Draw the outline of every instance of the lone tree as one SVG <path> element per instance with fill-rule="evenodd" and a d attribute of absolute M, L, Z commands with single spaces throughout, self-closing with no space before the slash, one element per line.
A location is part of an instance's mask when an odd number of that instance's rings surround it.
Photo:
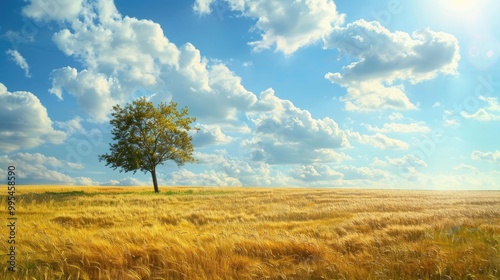
<path fill-rule="evenodd" d="M 155 193 L 159 192 L 156 174 L 156 167 L 168 160 L 173 160 L 179 167 L 188 162 L 196 162 L 192 155 L 194 149 L 192 143 L 192 137 L 188 133 L 191 129 L 198 130 L 198 128 L 192 128 L 190 124 L 197 119 L 188 117 L 188 107 L 178 111 L 176 102 L 161 103 L 156 107 L 144 97 L 134 101 L 132 104 L 128 104 L 123 108 L 118 105 L 114 106 L 111 120 L 113 139 L 116 143 L 110 145 L 110 154 L 99 155 L 99 161 L 105 161 L 107 166 L 126 172 L 133 171 L 135 175 L 138 169 L 144 173 L 151 172 Z"/>

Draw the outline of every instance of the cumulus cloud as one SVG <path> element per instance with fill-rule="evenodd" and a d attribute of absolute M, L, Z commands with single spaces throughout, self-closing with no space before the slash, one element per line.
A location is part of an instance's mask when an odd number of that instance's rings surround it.
<path fill-rule="evenodd" d="M 392 113 L 388 116 L 389 120 L 394 121 L 392 122 L 404 119 L 404 116 L 399 112 L 394 112 Z"/>
<path fill-rule="evenodd" d="M 471 119 L 479 121 L 493 121 L 500 120 L 500 105 L 497 97 L 489 97 L 479 96 L 479 100 L 483 101 L 486 105 L 486 106 L 471 114 L 464 111 L 459 114 L 466 119 Z"/>
<path fill-rule="evenodd" d="M 122 18 L 117 12 L 112 1 L 102 1 L 97 3 L 90 4 L 82 10 L 82 14 L 94 12 L 100 16 L 98 21 L 74 18 L 72 27 L 63 29 L 55 33 L 53 40 L 61 51 L 80 60 L 87 68 L 80 71 L 72 67 L 63 67 L 52 72 L 52 87 L 49 91 L 62 99 L 65 92 L 75 96 L 79 104 L 85 112 L 99 121 L 107 120 L 106 116 L 113 105 L 127 101 L 138 86 L 150 89 L 155 89 L 161 85 L 162 81 L 159 76 L 163 67 L 174 68 L 178 67 L 179 51 L 176 46 L 168 41 L 159 25 L 151 21 L 126 17 Z"/>
<path fill-rule="evenodd" d="M 238 180 L 238 185 L 243 186 L 254 186 L 277 185 L 285 185 L 282 175 L 272 170 L 272 168 L 269 164 L 262 162 L 257 162 L 251 161 L 245 158 L 231 156 L 224 150 L 218 150 L 214 153 L 195 153 L 195 157 L 199 162 L 197 163 L 210 167 L 210 170 L 216 171 L 218 175 L 224 174 L 228 177 Z"/>
<path fill-rule="evenodd" d="M 465 190 L 477 189 L 486 190 L 484 189 L 494 190 L 498 190 L 498 183 L 500 179 L 500 172 L 496 171 L 486 172 L 468 172 L 465 175 L 462 169 L 459 173 L 454 173 L 435 176 L 425 175 L 420 175 L 427 183 L 426 187 L 430 188 L 439 189 L 467 189 Z"/>
<path fill-rule="evenodd" d="M 385 167 L 389 165 L 388 164 L 387 162 L 382 160 L 377 157 L 375 157 L 370 165 L 373 166 L 381 167 Z"/>
<path fill-rule="evenodd" d="M 247 117 L 255 124 L 255 130 L 251 139 L 243 142 L 243 146 L 251 150 L 253 160 L 262 161 L 273 164 L 292 163 L 335 162 L 340 162 L 348 158 L 345 154 L 336 152 L 335 149 L 347 147 L 349 143 L 345 133 L 341 130 L 336 122 L 330 118 L 314 119 L 308 111 L 295 107 L 293 103 L 287 100 L 283 100 L 275 96 L 274 90 L 269 89 L 261 93 L 259 101 L 252 107 L 252 111 L 247 113 Z"/>
<path fill-rule="evenodd" d="M 427 163 L 423 160 L 416 156 L 411 154 L 407 154 L 400 157 L 392 157 L 386 156 L 384 160 L 375 157 L 370 165 L 375 167 L 382 168 L 382 167 L 391 171 L 393 175 L 400 175 L 404 177 L 408 180 L 411 180 L 424 175 L 417 171 L 417 168 L 426 167 Z"/>
<path fill-rule="evenodd" d="M 336 184 L 336 181 L 340 181 L 344 176 L 343 174 L 335 170 L 329 166 L 324 164 L 314 164 L 312 165 L 301 165 L 291 170 L 290 173 L 291 177 L 296 179 L 307 183 L 322 182 L 332 186 Z"/>
<path fill-rule="evenodd" d="M 390 157 L 386 156 L 384 159 L 374 158 L 371 166 L 381 168 L 388 171 L 391 177 L 390 180 L 381 181 L 383 185 L 398 188 L 429 189 L 498 189 L 498 181 L 500 178 L 500 172 L 496 171 L 483 172 L 473 166 L 461 163 L 455 166 L 447 173 L 444 171 L 440 174 L 426 174 L 418 171 L 419 168 L 428 167 L 427 163 L 414 155 L 408 154 L 399 157 Z"/>
<path fill-rule="evenodd" d="M 463 171 L 467 172 L 478 173 L 479 171 L 476 167 L 462 163 L 457 165 L 452 169 L 454 170 Z"/>
<path fill-rule="evenodd" d="M 10 56 L 10 60 L 11 59 L 25 72 L 25 76 L 29 78 L 31 77 L 29 66 L 27 62 L 23 56 L 16 50 L 14 50 L 10 49 L 6 51 L 6 54 Z"/>
<path fill-rule="evenodd" d="M 29 92 L 23 91 L 9 92 L 4 85 L 0 82 L 0 133 L 2 140 L 0 143 L 0 150 L 7 152 L 23 149 L 33 148 L 45 143 L 58 144 L 63 143 L 67 136 L 63 131 L 54 129 L 52 120 L 49 117 L 46 109 L 35 95 Z"/>
<path fill-rule="evenodd" d="M 248 43 L 253 47 L 253 51 L 259 51 L 275 46 L 275 50 L 288 55 L 292 54 L 300 48 L 323 40 L 330 35 L 334 27 L 343 23 L 346 15 L 338 13 L 335 3 L 331 0 L 317 0 L 299 1 L 277 0 L 219 0 L 227 2 L 232 11 L 238 12 L 243 16 L 257 20 L 253 29 L 262 33 L 260 40 Z M 216 1 L 210 0 L 196 0 L 193 9 L 200 14 L 205 14 L 210 13 L 210 5 Z"/>
<path fill-rule="evenodd" d="M 442 120 L 443 118 L 443 126 L 450 127 L 459 127 L 461 124 L 461 119 L 460 119 L 456 116 L 454 111 L 446 110 L 444 110 Z"/>
<path fill-rule="evenodd" d="M 231 142 L 233 138 L 229 136 L 224 134 L 221 129 L 219 125 L 205 125 L 201 124 L 196 126 L 201 130 L 193 133 L 193 145 L 197 147 L 202 147 L 214 145 L 223 145 L 227 144 Z"/>
<path fill-rule="evenodd" d="M 183 185 L 206 186 L 242 186 L 241 182 L 236 178 L 229 176 L 223 172 L 218 172 L 211 170 L 204 171 L 199 173 L 195 173 L 184 169 L 170 175 L 168 181 L 173 185 Z"/>
<path fill-rule="evenodd" d="M 437 101 L 433 104 L 432 108 L 435 108 L 442 107 L 442 104 L 438 101 Z"/>
<path fill-rule="evenodd" d="M 407 154 L 400 158 L 396 158 L 386 157 L 386 160 L 389 165 L 396 167 L 406 166 L 419 167 L 423 167 L 427 166 L 426 162 L 419 158 L 411 154 Z"/>
<path fill-rule="evenodd" d="M 57 127 L 65 131 L 68 136 L 70 136 L 74 134 L 78 134 L 85 133 L 85 130 L 82 125 L 82 121 L 81 117 L 77 117 L 65 122 L 56 121 L 55 123 Z"/>
<path fill-rule="evenodd" d="M 242 111 L 246 111 L 257 101 L 257 97 L 251 92 L 244 88 L 241 83 L 241 78 L 237 76 L 225 65 L 218 63 L 208 66 L 206 59 L 202 58 L 199 51 L 191 44 L 185 44 L 181 49 L 180 69 L 177 71 L 166 72 L 164 79 L 167 86 L 166 90 L 159 93 L 152 100 L 163 100 L 171 97 L 182 106 L 189 106 L 190 113 L 200 121 L 206 124 L 217 124 L 223 126 L 227 130 L 239 131 L 240 132 L 248 131 L 247 125 L 243 123 L 240 115 Z"/>
<path fill-rule="evenodd" d="M 343 180 L 358 180 L 367 179 L 375 181 L 382 180 L 387 180 L 393 177 L 389 172 L 379 169 L 371 167 L 347 166 L 341 166 L 337 169 L 343 174 Z"/>
<path fill-rule="evenodd" d="M 500 120 L 500 115 L 498 115 L 494 114 L 487 110 L 483 108 L 480 108 L 479 110 L 474 113 L 470 114 L 466 112 L 461 112 L 461 114 L 460 115 L 466 119 L 471 119 L 479 121 L 495 121 Z"/>
<path fill-rule="evenodd" d="M 211 10 L 210 5 L 216 0 L 196 0 L 193 6 L 193 10 L 200 15 L 209 14 L 211 13 Z"/>
<path fill-rule="evenodd" d="M 335 27 L 331 35 L 328 39 L 328 47 L 336 48 L 343 55 L 357 59 L 356 61 L 343 68 L 343 73 L 327 73 L 324 77 L 333 82 L 347 88 L 348 95 L 343 99 L 346 103 L 346 110 L 353 111 L 369 111 L 383 109 L 412 110 L 417 108 L 407 97 L 402 82 L 409 82 L 413 84 L 434 78 L 439 74 L 456 74 L 460 57 L 457 39 L 452 35 L 441 32 L 435 32 L 427 28 L 415 31 L 412 35 L 402 32 L 391 32 L 375 21 L 358 20 L 343 27 Z"/>
<path fill-rule="evenodd" d="M 119 96 L 120 92 L 120 86 L 118 80 L 112 77 L 106 77 L 106 75 L 86 70 L 79 72 L 74 68 L 70 67 L 66 67 L 57 69 L 52 72 L 52 87 L 49 91 L 54 94 L 60 99 L 62 99 L 63 88 L 75 96 L 79 104 L 84 111 L 94 117 L 96 121 L 101 122 L 106 121 L 110 108 L 120 100 L 124 100 L 123 95 Z"/>
<path fill-rule="evenodd" d="M 343 84 L 344 87 L 347 87 L 347 95 L 341 98 L 341 101 L 345 102 L 345 110 L 350 111 L 369 112 L 369 111 L 390 109 L 391 110 L 416 110 L 417 108 L 409 99 L 405 93 L 404 85 L 389 86 L 385 86 L 382 82 L 374 80 L 369 81 L 361 81 L 358 83 L 352 83 L 351 85 Z M 324 76 L 331 81 L 336 83 L 336 81 L 340 76 L 336 74 L 329 73 Z"/>
<path fill-rule="evenodd" d="M 56 69 L 51 73 L 52 85 L 50 92 L 61 100 L 68 94 L 76 98 L 79 105 L 91 118 L 85 121 L 106 122 L 112 104 L 128 102 L 139 86 L 154 103 L 174 100 L 181 106 L 188 106 L 191 115 L 197 118 L 201 131 L 194 135 L 194 141 L 199 145 L 227 144 L 234 139 L 227 135 L 227 132 L 250 133 L 249 121 L 256 129 L 241 146 L 250 151 L 253 160 L 246 164 L 240 160 L 229 158 L 219 162 L 216 173 L 199 173 L 208 182 L 222 182 L 224 174 L 232 178 L 238 178 L 238 184 L 270 184 L 267 175 L 259 183 L 250 178 L 258 178 L 255 174 L 270 174 L 270 164 L 288 163 L 342 162 L 351 158 L 336 149 L 348 146 L 347 138 L 336 122 L 330 118 L 314 119 L 308 111 L 297 108 L 290 101 L 278 99 L 271 89 L 263 93 L 260 99 L 242 85 L 241 78 L 236 75 L 224 64 L 204 58 L 194 45 L 187 43 L 179 47 L 169 41 L 158 24 L 148 20 L 142 20 L 120 15 L 112 1 L 84 2 L 77 15 L 70 12 L 66 18 L 55 14 L 47 19 L 62 21 L 62 29 L 54 34 L 53 39 L 59 49 L 67 55 L 79 60 L 83 66 L 82 70 L 69 66 Z M 321 24 L 325 31 L 319 31 L 315 20 L 310 15 L 324 12 L 317 9 L 326 5 L 335 13 L 327 15 L 327 21 L 332 21 L 334 17 L 341 18 L 334 9 L 333 2 L 324 0 L 292 3 L 275 1 L 276 6 L 297 11 L 303 8 L 306 13 L 297 25 L 299 36 L 292 38 L 286 29 L 276 36 L 286 36 L 286 50 L 291 51 L 322 38 L 333 26 Z M 235 2 L 230 5 L 233 10 L 248 13 L 270 13 L 271 1 L 256 1 L 255 12 L 247 3 L 238 8 Z M 57 122 L 58 126 L 69 134 L 84 133 L 81 123 L 82 119 L 78 118 L 64 122 Z M 199 2 L 199 13 L 204 14 L 210 3 L 205 1 L 203 5 Z M 178 175 L 179 182 L 192 175 L 188 172 Z M 275 132 L 272 125 L 276 119 L 280 127 Z M 32 11 L 25 14 L 35 19 L 37 14 Z M 273 25 L 277 24 L 278 16 L 273 14 Z M 306 21 L 311 21 L 311 31 L 306 28 Z M 272 31 L 274 27 L 268 26 L 266 30 Z"/>
<path fill-rule="evenodd" d="M 75 177 L 73 180 L 72 184 L 75 185 L 91 186 L 98 185 L 98 183 L 94 182 L 91 178 L 85 177 Z"/>
<path fill-rule="evenodd" d="M 350 130 L 342 131 L 336 122 L 330 118 L 314 119 L 308 111 L 297 108 L 290 101 L 281 99 L 276 96 L 274 90 L 269 89 L 261 93 L 258 103 L 251 107 L 252 111 L 247 113 L 248 118 L 254 123 L 255 129 L 251 139 L 242 142 L 243 147 L 251 150 L 252 160 L 265 162 L 271 164 L 298 164 L 339 163 L 353 158 L 337 150 L 350 147 L 350 140 L 382 149 L 408 149 L 409 144 L 400 140 L 391 138 L 379 132 L 373 135 L 365 135 Z"/>
<path fill-rule="evenodd" d="M 397 139 L 391 138 L 379 132 L 378 132 L 373 135 L 367 135 L 357 132 L 349 130 L 345 130 L 347 135 L 350 140 L 354 140 L 362 144 L 372 146 L 381 149 L 408 149 L 409 147 L 408 143 Z"/>
<path fill-rule="evenodd" d="M 82 9 L 82 4 L 83 0 L 60 1 L 58 0 L 30 0 L 30 4 L 24 7 L 22 10 L 23 15 L 32 18 L 36 20 L 44 21 L 55 20 L 67 20 L 72 19 L 80 13 Z"/>
<path fill-rule="evenodd" d="M 111 180 L 107 182 L 101 184 L 101 185 L 112 186 L 141 186 L 150 185 L 153 183 L 142 181 L 136 178 L 131 177 L 127 177 L 119 180 Z"/>
<path fill-rule="evenodd" d="M 488 152 L 483 152 L 476 150 L 474 150 L 471 154 L 471 159 L 474 160 L 483 160 L 495 163 L 500 163 L 500 151 Z"/>
<path fill-rule="evenodd" d="M 65 94 L 73 95 L 84 112 L 97 122 L 105 122 L 108 118 L 112 106 L 130 101 L 139 87 L 149 95 L 150 100 L 156 103 L 173 100 L 183 107 L 188 105 L 191 115 L 196 117 L 200 123 L 221 125 L 224 129 L 242 132 L 250 130 L 242 121 L 240 112 L 245 110 L 258 100 L 256 96 L 242 86 L 241 79 L 220 62 L 210 62 L 202 56 L 199 50 L 189 43 L 179 47 L 168 40 L 159 24 L 152 21 L 133 18 L 119 14 L 111 0 L 103 0 L 96 2 L 83 2 L 78 14 L 72 17 L 60 18 L 56 16 L 48 19 L 66 20 L 63 28 L 54 34 L 53 39 L 59 49 L 68 55 L 82 62 L 84 69 L 78 69 L 69 66 L 56 69 L 51 74 L 52 86 L 49 91 L 62 100 Z"/>
<path fill-rule="evenodd" d="M 302 165 L 290 170 L 290 175 L 295 181 L 297 185 L 311 187 L 309 186 L 320 187 L 336 187 L 340 186 L 345 187 L 360 187 L 373 186 L 387 188 L 391 186 L 391 180 L 395 179 L 391 173 L 378 168 L 366 166 L 340 165 L 322 164 L 313 164 L 311 165 Z"/>
<path fill-rule="evenodd" d="M 47 183 L 60 184 L 85 184 L 92 181 L 85 180 L 83 177 L 78 178 L 74 178 L 62 172 L 67 171 L 81 170 L 85 167 L 82 164 L 69 162 L 60 160 L 54 157 L 47 156 L 39 153 L 16 153 L 18 154 L 7 155 L 0 157 L 1 164 L 16 165 L 17 174 L 19 183 L 24 184 L 43 184 Z"/>
<path fill-rule="evenodd" d="M 412 123 L 408 124 L 400 123 L 384 123 L 384 125 L 380 128 L 369 125 L 366 125 L 367 129 L 371 131 L 382 133 L 389 133 L 393 132 L 402 133 L 427 133 L 431 131 L 431 129 L 422 122 L 417 122 L 419 123 Z"/>

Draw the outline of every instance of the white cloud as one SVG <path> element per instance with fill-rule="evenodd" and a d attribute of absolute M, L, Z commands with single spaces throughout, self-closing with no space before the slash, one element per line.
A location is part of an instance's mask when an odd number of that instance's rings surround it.
<path fill-rule="evenodd" d="M 27 62 L 23 56 L 16 50 L 15 50 L 10 49 L 6 51 L 6 54 L 9 55 L 12 60 L 25 72 L 25 76 L 29 78 L 31 77 L 29 66 Z"/>
<path fill-rule="evenodd" d="M 82 121 L 81 117 L 78 116 L 66 122 L 62 122 L 56 121 L 55 123 L 57 127 L 65 131 L 68 136 L 75 134 L 85 133 L 85 129 L 83 127 L 81 123 Z"/>
<path fill-rule="evenodd" d="M 480 108 L 479 110 L 472 114 L 467 113 L 465 112 L 461 112 L 460 115 L 466 119 L 471 119 L 481 121 L 495 121 L 500 120 L 500 115 L 496 115 L 490 112 L 483 108 Z"/>
<path fill-rule="evenodd" d="M 386 160 L 389 165 L 396 167 L 423 167 L 427 166 L 426 162 L 415 156 L 411 154 L 407 154 L 400 158 L 396 158 L 386 157 Z"/>
<path fill-rule="evenodd" d="M 150 100 L 156 103 L 173 100 L 183 107 L 188 105 L 191 115 L 196 117 L 201 124 L 218 124 L 225 129 L 242 132 L 249 129 L 238 114 L 248 109 L 258 98 L 241 85 L 241 78 L 232 73 L 225 65 L 217 62 L 209 63 L 192 44 L 188 43 L 178 48 L 166 38 L 160 25 L 149 20 L 143 20 L 119 15 L 112 1 L 103 1 L 85 4 L 78 16 L 69 21 L 71 26 L 54 33 L 54 41 L 62 52 L 81 61 L 85 67 L 82 71 L 72 67 L 64 67 L 53 71 L 51 92 L 61 100 L 66 93 L 73 95 L 84 112 L 91 116 L 95 122 L 105 122 L 112 106 L 130 101 L 138 87 L 151 96 Z"/>
<path fill-rule="evenodd" d="M 371 131 L 383 133 L 393 132 L 402 133 L 427 133 L 431 131 L 431 129 L 422 122 L 417 122 L 419 123 L 412 123 L 408 124 L 400 123 L 384 123 L 384 125 L 380 128 L 369 125 L 366 125 L 367 129 Z"/>
<path fill-rule="evenodd" d="M 212 154 L 204 153 L 195 153 L 195 158 L 198 159 L 200 165 L 204 165 L 221 176 L 223 173 L 226 176 L 237 180 L 239 186 L 266 186 L 280 184 L 285 185 L 280 177 L 281 175 L 273 170 L 269 164 L 262 162 L 256 162 L 243 158 L 239 158 L 228 155 L 225 150 L 219 150 Z"/>
<path fill-rule="evenodd" d="M 7 88 L 0 82 L 0 135 L 2 139 L 0 143 L 0 150 L 7 152 L 16 150 L 33 148 L 45 143 L 60 144 L 65 140 L 67 136 L 64 132 L 54 129 L 52 121 L 48 116 L 46 108 L 42 105 L 40 101 L 34 94 L 24 91 L 8 92 Z"/>
<path fill-rule="evenodd" d="M 477 173 L 479 171 L 476 167 L 462 163 L 453 168 L 453 170 L 463 171 Z"/>
<path fill-rule="evenodd" d="M 55 20 L 69 20 L 74 18 L 81 12 L 82 8 L 82 0 L 61 1 L 59 0 L 29 0 L 30 4 L 24 7 L 22 10 L 23 15 L 32 18 L 36 20 L 44 21 Z"/>
<path fill-rule="evenodd" d="M 365 112 L 388 109 L 395 110 L 416 110 L 417 108 L 409 99 L 406 95 L 403 85 L 391 86 L 385 86 L 379 81 L 371 80 L 373 81 L 361 81 L 358 83 L 353 83 L 350 85 L 345 84 L 342 86 L 347 87 L 347 95 L 339 99 L 345 103 L 345 109 L 348 111 L 354 111 Z M 337 84 L 340 81 L 341 77 L 340 73 L 328 73 L 324 77 Z"/>
<path fill-rule="evenodd" d="M 391 174 L 383 170 L 371 167 L 344 166 L 340 166 L 338 169 L 343 175 L 343 180 L 358 180 L 367 179 L 375 181 L 383 180 L 387 180 L 393 177 Z"/>
<path fill-rule="evenodd" d="M 179 58 L 179 51 L 176 46 L 168 41 L 159 25 L 149 20 L 140 20 L 128 17 L 121 18 L 111 0 L 85 4 L 80 14 L 81 18 L 74 16 L 71 21 L 71 28 L 62 29 L 54 34 L 53 40 L 61 51 L 80 60 L 87 68 L 80 71 L 71 67 L 64 67 L 53 71 L 51 92 L 61 99 L 66 92 L 76 97 L 79 104 L 85 112 L 99 121 L 107 121 L 106 116 L 114 104 L 126 102 L 138 87 L 142 87 L 153 90 L 159 88 L 163 82 L 160 76 L 162 70 L 178 68 Z M 89 20 L 84 17 L 95 12 L 100 20 Z"/>
<path fill-rule="evenodd" d="M 489 111 L 496 112 L 500 112 L 500 105 L 498 101 L 498 97 L 491 97 L 479 96 L 479 99 L 487 103 L 487 108 Z"/>
<path fill-rule="evenodd" d="M 433 104 L 432 108 L 435 108 L 442 107 L 442 104 L 438 101 L 437 101 Z"/>
<path fill-rule="evenodd" d="M 290 171 L 290 175 L 294 178 L 303 182 L 308 183 L 321 182 L 331 186 L 338 184 L 336 181 L 341 181 L 344 176 L 343 174 L 335 170 L 329 166 L 324 164 L 315 164 L 311 165 L 301 165 L 295 168 Z"/>
<path fill-rule="evenodd" d="M 236 131 L 243 131 L 248 130 L 247 126 L 242 121 L 241 116 L 241 112 L 247 111 L 257 100 L 256 96 L 242 86 L 241 79 L 229 70 L 228 67 L 222 64 L 218 64 L 207 66 L 205 59 L 201 58 L 200 52 L 192 44 L 187 44 L 181 48 L 181 61 L 179 71 L 169 71 L 164 79 L 168 86 L 166 91 L 154 97 L 153 100 L 162 100 L 170 97 L 182 106 L 189 106 L 190 113 L 198 119 L 198 121 L 208 124 L 217 124 Z"/>
<path fill-rule="evenodd" d="M 441 32 L 435 32 L 428 29 L 416 30 L 412 35 L 402 32 L 391 32 L 377 22 L 368 22 L 364 20 L 359 20 L 342 27 L 336 27 L 328 40 L 329 46 L 337 49 L 341 54 L 359 59 L 343 68 L 343 73 L 326 73 L 325 78 L 346 88 L 349 93 L 343 99 L 346 103 L 346 110 L 353 111 L 368 111 L 384 109 L 412 110 L 417 108 L 409 101 L 402 84 L 394 84 L 398 82 L 409 82 L 413 84 L 434 78 L 437 74 L 456 74 L 460 57 L 457 39 L 452 35 Z"/>
<path fill-rule="evenodd" d="M 489 161 L 495 163 L 500 163 L 500 151 L 488 152 L 483 152 L 476 150 L 474 150 L 471 154 L 471 159 L 474 160 L 482 160 Z"/>
<path fill-rule="evenodd" d="M 91 179 L 92 178 L 84 177 L 75 177 L 72 183 L 75 185 L 79 185 L 90 186 L 99 185 Z"/>
<path fill-rule="evenodd" d="M 394 122 L 395 121 L 404 119 L 404 116 L 399 112 L 394 112 L 390 114 L 388 118 L 390 118 L 388 119 Z"/>
<path fill-rule="evenodd" d="M 382 160 L 377 157 L 375 157 L 370 165 L 373 166 L 381 167 L 385 167 L 389 165 L 388 164 L 387 162 Z"/>
<path fill-rule="evenodd" d="M 380 80 L 391 84 L 396 80 L 407 80 L 412 83 L 416 83 L 434 78 L 438 73 L 449 74 L 457 74 L 458 62 L 460 58 L 458 51 L 458 41 L 453 35 L 441 32 L 434 32 L 427 28 L 415 31 L 412 35 L 399 31 L 392 33 L 377 22 L 368 22 L 364 20 L 359 20 L 342 27 L 336 27 L 330 39 L 330 43 L 344 55 L 357 57 L 359 61 L 352 63 L 344 68 L 345 73 L 340 75 L 339 80 L 345 83 L 370 80 Z"/>
<path fill-rule="evenodd" d="M 128 177 L 118 180 L 111 180 L 105 183 L 100 184 L 102 185 L 115 186 L 143 186 L 152 185 L 152 182 L 145 182 L 132 177 Z"/>
<path fill-rule="evenodd" d="M 331 34 L 333 27 L 342 24 L 346 15 L 337 13 L 336 4 L 331 0 L 316 0 L 300 1 L 278 0 L 223 0 L 228 3 L 232 11 L 240 12 L 242 16 L 258 20 L 253 29 L 262 33 L 260 40 L 248 43 L 253 47 L 253 51 L 259 51 L 270 48 L 274 45 L 276 50 L 288 55 L 292 54 L 300 48 L 323 40 Z M 196 0 L 194 7 L 195 11 L 201 14 L 205 14 L 210 12 L 210 5 L 216 1 Z"/>
<path fill-rule="evenodd" d="M 211 13 L 211 10 L 210 5 L 216 0 L 195 0 L 195 2 L 193 6 L 193 10 L 200 15 L 209 14 Z"/>
<path fill-rule="evenodd" d="M 433 175 L 428 175 L 420 173 L 415 173 L 414 177 L 408 180 L 405 187 L 410 188 L 441 189 L 452 189 L 450 190 L 464 189 L 468 190 L 477 189 L 486 190 L 484 189 L 498 190 L 498 183 L 500 179 L 500 172 L 496 171 L 484 172 L 471 170 L 457 169 L 458 172 L 451 172 L 447 174 Z"/>
<path fill-rule="evenodd" d="M 460 126 L 460 122 L 459 124 L 458 120 L 452 119 L 445 119 L 443 123 L 444 126 L 451 127 L 456 127 Z"/>
<path fill-rule="evenodd" d="M 64 184 L 80 184 L 84 183 L 83 177 L 79 179 L 73 178 L 63 173 L 65 171 L 81 170 L 85 167 L 81 164 L 64 161 L 38 153 L 30 154 L 32 153 L 16 153 L 18 154 L 8 155 L 0 157 L 0 162 L 11 165 L 15 165 L 16 167 L 18 179 L 18 183 L 23 184 L 43 184 L 47 183 Z"/>
<path fill-rule="evenodd" d="M 193 134 L 193 145 L 197 147 L 201 147 L 213 145 L 224 145 L 230 143 L 233 139 L 233 138 L 224 134 L 221 129 L 219 125 L 206 125 L 200 124 L 196 126 L 201 129 Z"/>
<path fill-rule="evenodd" d="M 4 38 L 10 42 L 14 47 L 16 47 L 21 43 L 26 43 L 33 42 L 34 40 L 34 36 L 33 32 L 18 32 L 11 30 L 9 30 L 0 36 L 0 38 Z"/>
<path fill-rule="evenodd" d="M 474 113 L 470 114 L 464 111 L 459 114 L 466 119 L 471 119 L 481 121 L 493 121 L 500 120 L 500 114 L 496 113 L 500 111 L 500 105 L 498 102 L 498 98 L 496 97 L 489 97 L 479 96 L 480 100 L 486 103 L 486 107 L 480 109 Z"/>
<path fill-rule="evenodd" d="M 426 162 L 411 154 L 407 154 L 400 157 L 390 157 L 386 156 L 385 159 L 374 158 L 371 166 L 383 168 L 382 172 L 386 172 L 387 178 L 377 180 L 373 182 L 366 182 L 371 186 L 377 186 L 385 188 L 412 189 L 498 189 L 498 181 L 500 178 L 500 172 L 496 171 L 484 172 L 479 170 L 473 166 L 461 163 L 452 168 L 449 173 L 443 171 L 439 174 L 426 174 L 416 170 L 428 166 Z M 336 168 L 335 170 L 342 172 L 341 168 Z M 344 184 L 349 183 L 345 181 Z"/>
<path fill-rule="evenodd" d="M 394 175 L 404 175 L 407 179 L 411 179 L 413 177 L 418 175 L 416 169 L 422 167 L 426 167 L 427 163 L 421 159 L 414 155 L 410 154 L 406 154 L 401 157 L 392 157 L 386 156 L 384 161 L 375 156 L 370 166 L 383 167 L 388 167 L 392 168 L 391 171 L 393 171 Z"/>
<path fill-rule="evenodd" d="M 335 121 L 329 118 L 314 119 L 307 110 L 302 110 L 294 106 L 292 102 L 278 98 L 274 94 L 274 90 L 269 89 L 261 93 L 259 100 L 246 115 L 255 124 L 255 131 L 250 140 L 243 141 L 243 146 L 251 150 L 253 160 L 262 161 L 273 164 L 292 163 L 340 162 L 348 158 L 344 153 L 339 153 L 334 150 L 349 146 L 346 135 L 339 127 Z"/>
<path fill-rule="evenodd" d="M 168 181 L 173 185 L 183 185 L 206 186 L 242 186 L 241 182 L 236 178 L 229 176 L 223 172 L 217 172 L 212 170 L 208 170 L 200 173 L 195 173 L 184 169 L 170 175 Z"/>
<path fill-rule="evenodd" d="M 369 145 L 381 149 L 408 149 L 409 145 L 405 142 L 397 139 L 391 138 L 379 132 L 378 132 L 373 135 L 365 135 L 355 131 L 347 130 L 348 139 L 357 141 L 362 144 Z"/>
<path fill-rule="evenodd" d="M 125 100 L 121 94 L 119 82 L 116 78 L 109 78 L 102 74 L 86 70 L 79 72 L 74 68 L 68 67 L 64 67 L 53 71 L 51 75 L 53 85 L 49 91 L 54 94 L 60 99 L 62 99 L 63 88 L 75 96 L 79 104 L 84 111 L 94 117 L 95 121 L 102 122 L 108 120 L 107 115 L 112 106 L 117 104 L 121 100 Z"/>

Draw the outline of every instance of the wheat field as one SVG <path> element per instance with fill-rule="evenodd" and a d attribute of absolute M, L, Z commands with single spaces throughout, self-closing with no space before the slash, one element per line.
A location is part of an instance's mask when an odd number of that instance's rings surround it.
<path fill-rule="evenodd" d="M 16 272 L 9 271 L 6 266 L 6 253 L 9 249 L 7 227 L 0 232 L 3 236 L 0 247 L 3 257 L 0 279 L 500 279 L 500 191 L 414 191 L 392 190 L 328 189 L 214 188 L 161 188 L 160 194 L 154 194 L 150 188 L 31 186 L 18 186 L 16 197 L 17 222 L 16 243 Z M 1 195 L 1 204 L 7 206 L 7 195 Z M 2 217 L 7 217 L 6 207 L 2 207 Z"/>

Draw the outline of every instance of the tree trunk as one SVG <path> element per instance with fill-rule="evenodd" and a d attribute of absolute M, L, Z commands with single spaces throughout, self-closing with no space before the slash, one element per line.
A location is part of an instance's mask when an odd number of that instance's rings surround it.
<path fill-rule="evenodd" d="M 153 171 L 151 171 L 154 188 L 154 192 L 156 193 L 159 193 L 158 182 L 157 184 L 156 172 L 154 168 Z"/>

